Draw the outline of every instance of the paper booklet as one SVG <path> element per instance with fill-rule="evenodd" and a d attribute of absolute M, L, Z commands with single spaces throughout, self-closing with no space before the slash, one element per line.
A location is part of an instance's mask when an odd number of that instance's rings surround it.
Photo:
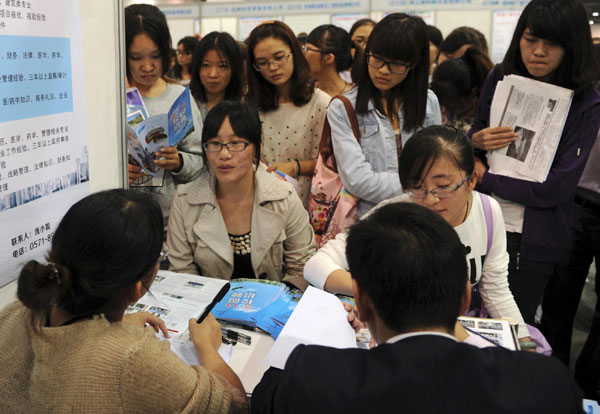
<path fill-rule="evenodd" d="M 160 269 L 148 292 L 137 302 L 127 308 L 126 313 L 132 313 L 140 311 L 147 311 L 163 319 L 171 336 L 175 339 L 188 340 L 181 334 L 187 332 L 189 319 L 199 317 L 205 309 L 228 283 L 227 280 L 218 279 L 188 274 L 176 273 Z"/>
<path fill-rule="evenodd" d="M 501 319 L 479 318 L 462 316 L 458 318 L 459 323 L 471 334 L 475 334 L 482 337 L 496 345 L 512 350 L 520 350 L 516 329 L 518 325 L 512 324 L 507 320 Z"/>
<path fill-rule="evenodd" d="M 554 158 L 570 108 L 573 96 L 573 91 L 547 83 L 515 75 L 508 75 L 498 82 L 492 102 L 490 113 L 490 127 L 505 126 L 513 127 L 515 132 L 519 135 L 518 139 L 507 146 L 487 153 L 487 160 L 492 173 L 535 182 L 545 182 Z"/>
<path fill-rule="evenodd" d="M 167 114 L 156 115 L 149 117 L 140 94 L 136 88 L 127 89 L 127 116 L 128 154 L 129 162 L 142 168 L 145 176 L 133 185 L 154 186 L 161 186 L 164 169 L 156 166 L 154 153 L 159 152 L 161 148 L 174 146 L 194 131 L 194 126 L 189 87 L 187 87 L 174 102 Z"/>
<path fill-rule="evenodd" d="M 213 308 L 213 315 L 221 321 L 252 330 L 259 329 L 268 333 L 276 339 L 280 333 L 302 296 L 302 292 L 296 289 L 291 289 L 283 283 L 274 281 L 257 279 L 235 279 L 230 281 L 230 290 L 220 302 Z"/>

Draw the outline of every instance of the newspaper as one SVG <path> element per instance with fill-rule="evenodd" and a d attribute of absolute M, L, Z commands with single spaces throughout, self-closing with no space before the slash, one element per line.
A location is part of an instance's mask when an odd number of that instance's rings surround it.
<path fill-rule="evenodd" d="M 546 83 L 515 75 L 507 75 L 502 81 L 498 82 L 491 106 L 490 117 L 490 127 L 503 126 L 513 127 L 515 132 L 519 135 L 518 139 L 506 147 L 488 152 L 487 158 L 491 173 L 537 182 L 545 182 L 555 155 L 569 111 L 574 91 Z"/>
<path fill-rule="evenodd" d="M 171 336 L 175 339 L 180 338 L 187 341 L 188 322 L 190 318 L 198 318 L 228 281 L 189 274 L 184 274 L 161 270 L 157 275 L 148 292 L 135 303 L 127 307 L 126 314 L 141 311 L 147 311 L 163 319 Z"/>

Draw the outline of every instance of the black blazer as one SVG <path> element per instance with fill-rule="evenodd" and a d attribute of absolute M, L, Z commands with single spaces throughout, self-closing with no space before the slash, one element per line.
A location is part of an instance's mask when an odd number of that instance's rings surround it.
<path fill-rule="evenodd" d="M 267 371 L 252 394 L 252 413 L 293 413 L 312 414 L 321 413 L 360 414 L 383 413 L 477 413 L 555 413 L 565 414 L 582 412 L 582 397 L 569 372 L 558 360 L 528 352 L 515 352 L 500 348 L 480 349 L 436 335 L 422 335 L 407 338 L 393 344 L 383 344 L 371 350 L 348 349 L 342 350 L 318 346 L 298 346 L 290 356 L 283 371 L 272 368 Z"/>

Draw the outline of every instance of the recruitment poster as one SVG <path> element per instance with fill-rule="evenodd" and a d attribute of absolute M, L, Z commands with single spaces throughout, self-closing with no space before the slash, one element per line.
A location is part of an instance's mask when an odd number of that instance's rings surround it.
<path fill-rule="evenodd" d="M 89 178 L 81 32 L 78 0 L 6 0 L 0 2 L 0 270 L 0 287 L 16 278 L 22 265 L 33 258 L 44 261 L 58 223 L 68 208 L 89 192 Z"/>

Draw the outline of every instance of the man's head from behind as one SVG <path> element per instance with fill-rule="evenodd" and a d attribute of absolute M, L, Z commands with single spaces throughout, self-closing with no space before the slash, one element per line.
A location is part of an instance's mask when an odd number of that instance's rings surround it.
<path fill-rule="evenodd" d="M 351 228 L 347 238 L 346 254 L 353 279 L 360 312 L 368 301 L 369 319 L 373 320 L 372 309 L 376 312 L 381 322 L 392 332 L 399 333 L 436 328 L 453 332 L 457 316 L 462 312 L 470 299 L 469 295 L 465 249 L 454 229 L 439 215 L 423 207 L 410 203 L 394 203 L 381 208 Z"/>

